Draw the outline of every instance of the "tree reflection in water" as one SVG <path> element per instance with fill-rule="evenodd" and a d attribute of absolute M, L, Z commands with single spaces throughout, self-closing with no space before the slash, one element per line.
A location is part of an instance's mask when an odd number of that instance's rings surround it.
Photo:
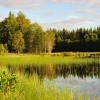
<path fill-rule="evenodd" d="M 38 77 L 42 80 L 45 78 L 49 79 L 50 80 L 56 79 L 57 77 L 61 77 L 66 78 L 70 75 L 74 76 L 72 77 L 78 76 L 78 77 L 83 79 L 84 78 L 89 77 L 93 78 L 95 76 L 96 78 L 100 78 L 100 64 L 96 63 L 88 64 L 89 63 L 85 64 L 78 64 L 62 65 L 55 65 L 51 64 L 38 66 L 39 65 L 24 65 L 14 66 L 8 65 L 7 68 L 8 68 L 10 72 L 19 72 L 19 73 L 24 75 L 28 77 L 30 77 L 35 74 L 39 76 Z"/>

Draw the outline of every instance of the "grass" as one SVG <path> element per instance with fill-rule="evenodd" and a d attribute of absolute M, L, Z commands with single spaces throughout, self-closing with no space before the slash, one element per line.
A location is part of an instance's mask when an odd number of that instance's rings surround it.
<path fill-rule="evenodd" d="M 5 94 L 4 95 L 1 91 L 0 94 L 0 100 L 75 100 L 75 98 L 77 98 L 77 100 L 90 100 L 89 97 L 90 96 L 86 96 L 82 95 L 76 97 L 75 94 L 70 90 L 71 89 L 66 88 L 63 90 L 61 90 L 53 84 L 49 84 L 46 86 L 39 80 L 38 76 L 34 74 L 32 77 L 28 78 L 27 78 L 24 76 L 17 73 L 16 72 L 17 78 L 17 82 L 16 87 L 14 92 L 11 92 L 11 91 Z"/>
<path fill-rule="evenodd" d="M 16 84 L 15 92 L 9 92 L 6 94 L 0 92 L 0 100 L 90 100 L 90 97 L 85 95 L 78 95 L 76 98 L 76 95 L 70 89 L 66 88 L 62 90 L 61 90 L 53 84 L 48 84 L 47 86 L 43 84 L 44 83 L 40 81 L 37 75 L 34 74 L 32 77 L 28 78 L 18 73 L 16 73 L 18 82 Z M 100 59 L 98 58 L 85 58 L 73 55 L 75 53 L 68 53 L 65 55 L 69 54 L 69 56 L 65 56 L 61 54 L 58 55 L 58 53 L 54 54 L 54 53 L 50 55 L 41 55 L 23 54 L 18 54 L 20 55 L 14 54 L 8 54 L 0 55 L 0 63 L 2 67 L 0 67 L 1 72 L 3 70 L 7 71 L 8 70 L 4 67 L 2 66 L 5 66 L 9 64 L 13 66 L 16 65 L 21 65 L 21 64 L 25 65 L 34 64 L 38 65 L 47 64 L 71 64 L 73 63 L 78 64 L 91 63 L 95 62 L 100 63 Z M 80 55 L 85 55 L 82 53 L 80 53 Z M 93 100 L 96 100 L 95 96 Z"/>
<path fill-rule="evenodd" d="M 3 65 L 9 65 L 7 64 L 13 65 L 17 65 L 21 64 L 25 65 L 23 64 L 27 65 L 31 64 L 30 65 L 34 64 L 38 65 L 45 64 L 70 64 L 74 63 L 78 64 L 87 63 L 91 63 L 95 62 L 99 63 L 100 61 L 100 59 L 98 58 L 85 58 L 73 56 L 63 56 L 59 55 L 61 56 L 54 55 L 56 56 L 48 55 L 39 55 L 25 54 L 18 54 L 20 55 L 14 54 L 10 54 L 6 55 L 1 55 L 0 58 L 0 64 Z"/>

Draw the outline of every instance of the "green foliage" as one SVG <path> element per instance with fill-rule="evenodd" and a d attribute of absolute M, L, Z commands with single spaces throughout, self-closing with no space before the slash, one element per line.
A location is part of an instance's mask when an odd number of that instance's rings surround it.
<path fill-rule="evenodd" d="M 15 32 L 13 35 L 12 46 L 17 53 L 23 52 L 22 51 L 24 48 L 24 43 L 23 34 L 19 31 Z"/>
<path fill-rule="evenodd" d="M 14 16 L 15 15 L 10 12 L 9 13 L 9 14 L 9 15 L 7 19 L 5 20 L 7 20 L 6 25 L 6 29 L 7 27 L 8 33 L 9 33 L 13 34 L 16 30 L 17 24 L 16 17 Z"/>
<path fill-rule="evenodd" d="M 45 33 L 44 34 L 44 44 L 43 42 L 45 51 L 48 51 L 46 52 L 51 53 L 55 44 L 55 33 L 53 31 L 49 30 Z"/>
<path fill-rule="evenodd" d="M 20 11 L 19 13 L 18 11 L 18 14 L 16 18 L 17 24 L 18 22 L 17 30 L 19 30 L 24 34 L 27 32 L 28 28 L 29 27 L 31 23 L 29 19 L 27 19 L 25 15 Z"/>
<path fill-rule="evenodd" d="M 0 44 L 0 54 L 2 54 L 6 52 L 7 52 L 7 51 L 3 44 Z"/>
<path fill-rule="evenodd" d="M 11 74 L 5 71 L 1 72 L 0 73 L 0 92 L 5 94 L 9 92 L 10 91 L 14 92 L 15 91 L 15 87 L 17 82 L 16 79 L 16 75 L 15 74 Z"/>
<path fill-rule="evenodd" d="M 84 37 L 86 41 L 94 41 L 98 40 L 98 38 L 97 34 L 91 33 L 87 34 L 86 33 Z"/>
<path fill-rule="evenodd" d="M 6 95 L 0 95 L 0 99 L 3 100 L 75 100 L 76 96 L 69 88 L 64 88 L 66 89 L 61 90 L 56 86 L 54 84 L 48 83 L 49 84 L 45 86 L 40 80 L 38 76 L 35 74 L 29 78 L 26 77 L 20 74 L 18 77 L 18 81 L 19 79 L 16 89 L 16 91 L 12 93 L 11 92 L 9 93 L 8 91 L 12 91 L 13 88 L 11 88 L 6 91 Z M 15 87 L 16 83 L 16 79 L 15 76 L 11 76 L 10 74 L 10 77 L 7 73 L 6 75 L 4 71 L 2 74 L 4 75 L 1 75 L 5 78 L 3 79 L 8 81 L 6 82 L 1 83 L 6 85 L 4 85 L 5 88 L 8 83 L 9 85 L 9 82 L 11 86 L 14 87 Z M 88 96 L 80 95 L 78 97 L 77 95 L 77 100 L 88 100 L 89 97 Z"/>
<path fill-rule="evenodd" d="M 43 30 L 41 26 L 37 23 L 32 23 L 21 11 L 15 16 L 14 14 L 10 12 L 9 13 L 8 17 L 7 17 L 3 20 L 0 23 L 0 43 L 3 44 L 7 44 L 8 52 L 21 52 L 38 53 L 38 54 L 42 52 L 49 52 L 70 51 L 100 51 L 100 47 L 98 46 L 100 43 L 100 27 L 87 29 L 81 28 L 75 29 L 77 30 L 72 30 L 70 31 L 65 28 L 61 30 L 53 29 L 49 29 L 46 31 Z M 19 50 L 14 47 L 14 45 L 12 45 L 12 41 L 14 41 L 14 37 L 13 39 L 14 34 L 18 31 L 20 31 L 22 33 L 23 37 L 22 37 L 24 41 L 24 50 Z"/>
<path fill-rule="evenodd" d="M 34 37 L 33 38 L 33 50 L 37 53 L 41 53 L 42 51 L 42 44 L 43 38 L 42 40 L 43 31 L 41 26 L 36 23 L 34 23 L 33 26 Z"/>
<path fill-rule="evenodd" d="M 34 34 L 32 25 L 30 25 L 27 32 L 24 34 L 25 46 L 25 52 L 32 52 L 33 48 L 33 42 Z"/>

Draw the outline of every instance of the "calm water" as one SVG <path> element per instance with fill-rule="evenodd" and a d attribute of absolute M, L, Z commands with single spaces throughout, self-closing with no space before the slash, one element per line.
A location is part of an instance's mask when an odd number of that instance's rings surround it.
<path fill-rule="evenodd" d="M 16 67 L 13 67 L 9 65 L 6 67 L 10 70 L 8 71 L 15 72 L 20 72 L 20 74 L 24 74 L 25 76 L 30 77 L 34 74 L 38 74 L 37 75 L 42 82 L 44 82 L 44 84 L 52 83 L 59 87 L 59 88 L 63 89 L 64 87 L 68 87 L 74 91 L 79 94 L 81 93 L 87 95 L 93 96 L 94 95 L 98 97 L 98 100 L 100 100 L 100 71 L 100 64 L 94 63 L 92 64 L 88 64 L 78 65 L 74 64 L 68 65 L 51 65 L 53 64 L 39 66 L 33 65 L 20 65 Z"/>

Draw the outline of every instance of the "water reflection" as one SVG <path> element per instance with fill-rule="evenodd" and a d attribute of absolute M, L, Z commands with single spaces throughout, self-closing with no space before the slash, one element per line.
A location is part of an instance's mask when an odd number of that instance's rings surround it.
<path fill-rule="evenodd" d="M 38 75 L 40 79 L 42 79 L 46 78 L 50 80 L 56 79 L 57 77 L 61 77 L 66 78 L 70 75 L 74 76 L 72 77 L 76 77 L 76 76 L 83 79 L 84 78 L 89 77 L 94 78 L 92 77 L 96 76 L 94 77 L 99 79 L 100 77 L 100 64 L 94 63 L 92 64 L 80 64 L 82 65 L 78 64 L 62 65 L 52 65 L 54 64 L 44 65 L 39 66 L 37 65 L 24 65 L 14 66 L 8 65 L 7 68 L 8 68 L 10 72 L 19 72 L 21 74 L 28 75 L 26 76 L 30 77 L 35 74 L 37 74 Z"/>
<path fill-rule="evenodd" d="M 10 72 L 17 72 L 24 75 L 25 76 L 30 77 L 34 75 L 35 74 L 37 74 L 38 78 L 45 84 L 48 84 L 48 82 L 54 83 L 56 85 L 60 88 L 62 89 L 67 86 L 78 94 L 82 93 L 86 95 L 90 95 L 91 97 L 92 98 L 94 95 L 97 96 L 98 99 L 95 100 L 100 100 L 100 64 L 96 63 L 88 64 L 88 63 L 86 64 L 78 64 L 62 65 L 52 65 L 54 64 L 44 65 L 39 66 L 37 65 L 24 65 L 14 66 L 8 65 L 7 68 L 8 68 Z M 91 100 L 93 99 L 89 99 Z"/>

